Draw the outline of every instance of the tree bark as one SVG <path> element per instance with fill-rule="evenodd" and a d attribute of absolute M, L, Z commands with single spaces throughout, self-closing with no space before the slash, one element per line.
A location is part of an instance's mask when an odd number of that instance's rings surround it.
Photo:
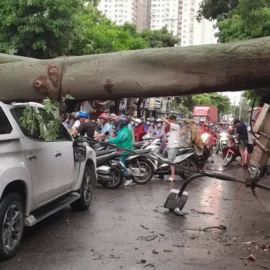
<path fill-rule="evenodd" d="M 70 94 L 77 100 L 102 99 L 116 99 L 124 97 L 173 96 L 211 92 L 232 91 L 264 87 L 270 87 L 270 37 L 225 44 L 183 47 L 152 49 L 119 52 L 107 54 L 62 58 L 58 58 L 50 60 L 31 61 L 27 57 L 24 62 L 18 58 L 15 62 L 7 61 L 0 65 L 0 101 L 19 101 L 40 100 L 48 96 L 54 99 Z M 5 58 L 4 54 L 0 56 L 0 60 Z"/>

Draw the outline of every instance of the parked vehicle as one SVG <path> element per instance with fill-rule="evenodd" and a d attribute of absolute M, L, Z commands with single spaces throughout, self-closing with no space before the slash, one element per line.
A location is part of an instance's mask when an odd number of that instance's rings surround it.
<path fill-rule="evenodd" d="M 235 135 L 231 136 L 231 140 L 227 147 L 223 149 L 223 166 L 226 167 L 239 156 L 241 156 L 240 154 L 239 147 L 239 143 L 235 136 L 233 136 Z"/>
<path fill-rule="evenodd" d="M 115 149 L 110 149 L 108 150 L 104 150 L 98 151 L 96 152 L 97 158 L 97 182 L 108 189 L 115 189 L 121 186 L 123 182 L 124 178 L 124 165 L 118 158 L 117 160 L 118 155 L 118 151 Z"/>
<path fill-rule="evenodd" d="M 42 117 L 43 106 L 36 103 L 19 103 L 11 105 L 0 103 L 0 114 L 1 124 L 0 128 L 1 154 L 0 179 L 0 260 L 6 260 L 16 255 L 23 233 L 24 226 L 32 226 L 66 206 L 69 205 L 75 210 L 87 210 L 90 206 L 93 194 L 93 190 L 96 184 L 96 154 L 87 144 L 79 140 L 74 140 L 65 127 L 60 124 L 56 140 L 50 141 L 46 141 L 42 139 L 38 131 L 32 132 L 21 125 L 21 120 L 26 106 L 34 107 L 36 111 Z"/>
<path fill-rule="evenodd" d="M 182 177 L 180 178 L 186 179 L 192 175 L 193 173 L 192 171 L 197 169 L 197 167 L 192 157 L 196 155 L 195 149 L 191 148 L 180 148 L 178 152 L 175 161 L 173 162 L 175 165 L 179 165 L 175 168 L 176 172 L 174 172 Z M 169 175 L 170 173 L 170 166 L 168 163 L 162 162 L 162 160 L 158 161 L 160 162 L 155 161 L 157 166 L 157 168 L 154 172 L 155 175 L 159 175 L 160 176 L 165 175 Z M 155 158 L 159 156 L 153 154 L 151 155 Z M 189 170 L 184 170 L 186 168 Z M 163 160 L 166 161 L 166 159 Z"/>
<path fill-rule="evenodd" d="M 220 149 L 223 153 L 223 149 L 224 149 L 228 146 L 229 138 L 230 135 L 226 132 L 223 132 L 219 134 Z"/>
<path fill-rule="evenodd" d="M 207 104 L 205 105 L 196 105 L 194 108 L 193 115 L 193 119 L 197 121 L 209 122 L 212 123 L 217 122 L 218 116 L 218 112 L 217 107 L 212 105 Z"/>
<path fill-rule="evenodd" d="M 152 154 L 153 148 L 149 146 L 149 149 L 135 149 L 133 150 L 134 154 L 131 154 L 127 155 L 126 160 L 126 166 L 128 174 L 129 174 L 134 182 L 140 185 L 145 184 L 151 180 L 155 169 L 155 165 L 151 158 L 144 156 L 146 155 L 150 155 L 151 152 Z M 100 151 L 106 151 L 115 148 L 110 148 L 110 146 L 106 145 L 101 145 L 95 144 L 94 148 L 97 152 Z M 120 155 L 122 151 L 118 151 L 118 155 Z"/>
<path fill-rule="evenodd" d="M 127 156 L 126 160 L 126 164 L 128 171 L 128 172 L 132 179 L 136 184 L 142 185 L 147 183 L 152 179 L 154 172 L 155 168 L 155 164 L 151 158 L 145 155 L 149 155 L 151 154 L 153 150 L 151 149 L 140 149 L 138 150 L 132 150 L 137 154 L 131 154 Z"/>

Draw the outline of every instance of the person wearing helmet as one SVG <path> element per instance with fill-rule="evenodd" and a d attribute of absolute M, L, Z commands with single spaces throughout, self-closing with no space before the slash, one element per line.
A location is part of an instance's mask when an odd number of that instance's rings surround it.
<path fill-rule="evenodd" d="M 148 134 L 153 138 L 155 133 L 156 121 L 156 120 L 154 117 L 150 119 L 150 126 L 147 132 L 147 134 Z"/>
<path fill-rule="evenodd" d="M 112 133 L 112 128 L 109 122 L 109 115 L 107 113 L 103 113 L 98 117 L 99 123 L 101 127 L 100 133 L 95 136 L 95 139 L 98 140 L 105 139 L 109 139 L 111 137 Z"/>
<path fill-rule="evenodd" d="M 115 146 L 129 150 L 132 150 L 132 146 L 133 144 L 132 139 L 132 135 L 128 126 L 130 123 L 130 119 L 125 115 L 121 115 L 118 120 L 118 121 L 119 130 L 116 137 L 114 138 L 110 138 L 109 141 L 110 143 L 115 145 Z M 128 173 L 126 167 L 124 171 L 124 172 L 126 179 L 125 185 L 128 185 L 132 183 L 132 181 Z M 122 152 L 120 156 L 121 160 L 125 166 L 125 161 L 128 154 L 127 152 Z"/>
<path fill-rule="evenodd" d="M 142 137 L 147 133 L 144 130 L 144 125 L 143 127 L 141 119 L 137 119 L 139 118 L 135 119 L 134 124 L 135 127 L 134 128 L 135 142 L 138 142 L 142 140 Z"/>
<path fill-rule="evenodd" d="M 82 136 L 87 135 L 87 137 L 92 138 L 94 138 L 95 128 L 94 124 L 89 120 L 89 115 L 87 111 L 82 110 L 82 111 L 79 112 L 76 117 L 79 119 L 80 123 L 81 124 L 77 127 L 71 130 L 71 135 L 75 135 L 79 134 Z"/>
<path fill-rule="evenodd" d="M 144 131 L 147 132 L 148 132 L 148 130 L 150 126 L 151 122 L 150 124 L 150 118 L 147 118 L 145 123 L 144 126 Z"/>

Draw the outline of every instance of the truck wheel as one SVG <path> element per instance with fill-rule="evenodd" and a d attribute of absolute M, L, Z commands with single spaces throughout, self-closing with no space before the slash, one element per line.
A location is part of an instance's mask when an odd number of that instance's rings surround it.
<path fill-rule="evenodd" d="M 76 211 L 84 211 L 88 209 L 91 203 L 93 195 L 93 191 L 95 186 L 96 181 L 96 177 L 95 172 L 91 166 L 87 165 L 86 165 L 80 190 L 80 192 L 81 198 L 71 204 L 71 208 Z"/>
<path fill-rule="evenodd" d="M 5 195 L 0 204 L 0 262 L 11 258 L 15 256 L 18 250 L 19 245 L 23 234 L 24 224 L 24 204 L 22 199 L 20 195 L 16 193 L 9 193 Z"/>

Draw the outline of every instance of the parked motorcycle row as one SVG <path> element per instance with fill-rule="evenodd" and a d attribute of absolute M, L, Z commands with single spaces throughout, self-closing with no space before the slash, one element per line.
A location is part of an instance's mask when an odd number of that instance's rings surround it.
<path fill-rule="evenodd" d="M 159 153 L 160 140 L 151 138 L 147 134 L 142 141 L 134 144 L 134 148 L 130 154 L 126 157 L 126 164 L 127 172 L 135 184 L 142 185 L 148 183 L 154 176 L 161 177 L 170 174 L 170 165 L 166 160 L 166 150 L 161 156 Z M 97 143 L 91 143 L 91 147 L 96 151 L 97 161 L 97 169 L 98 183 L 109 189 L 115 189 L 121 186 L 124 180 L 124 165 L 119 157 L 122 151 L 106 143 L 95 142 Z M 180 148 L 174 163 L 176 167 L 176 172 L 181 178 L 186 179 L 189 177 L 199 169 L 203 169 L 206 162 L 209 157 L 210 149 L 206 141 L 203 153 L 199 153 L 193 148 Z"/>

